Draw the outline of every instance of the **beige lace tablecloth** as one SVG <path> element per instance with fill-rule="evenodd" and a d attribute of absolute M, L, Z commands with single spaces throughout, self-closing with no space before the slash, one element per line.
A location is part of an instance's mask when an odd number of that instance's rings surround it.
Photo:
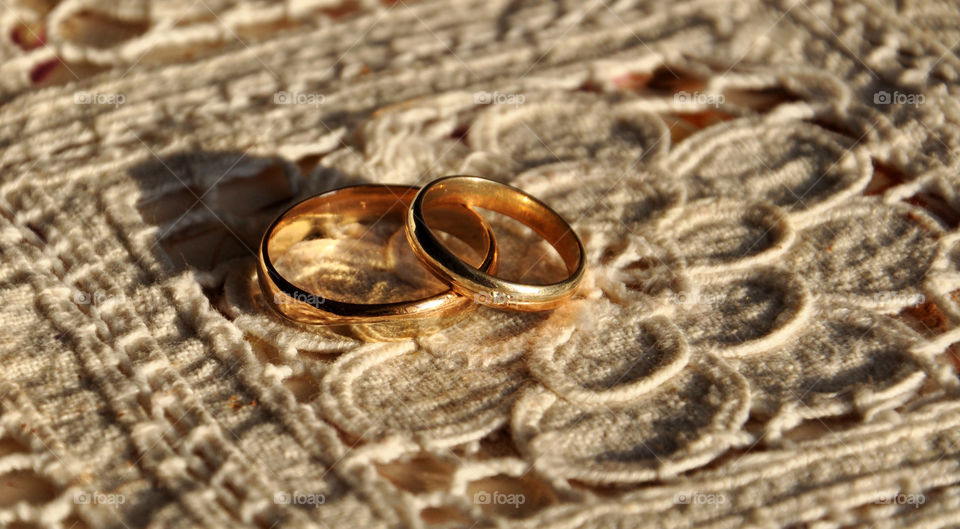
<path fill-rule="evenodd" d="M 663 0 L 392 2 L 32 1 L 5 1 L 0 18 L 0 316 L 3 369 L 0 375 L 0 525 L 21 522 L 38 527 L 605 527 L 960 527 L 960 392 L 957 375 L 960 330 L 959 10 L 944 2 Z M 479 310 L 454 328 L 412 340 L 377 344 L 289 327 L 266 312 L 254 282 L 252 252 L 266 223 L 285 205 L 322 190 L 357 182 L 418 184 L 451 172 L 486 175 L 530 191 L 569 218 L 587 247 L 589 272 L 576 298 L 548 315 Z M 520 231 L 505 229 L 503 273 L 543 280 L 552 260 Z M 383 270 L 360 278 L 366 289 L 395 292 Z M 340 255 L 329 268 L 351 282 L 355 256 Z M 392 261 L 391 246 L 370 245 L 366 263 Z"/>

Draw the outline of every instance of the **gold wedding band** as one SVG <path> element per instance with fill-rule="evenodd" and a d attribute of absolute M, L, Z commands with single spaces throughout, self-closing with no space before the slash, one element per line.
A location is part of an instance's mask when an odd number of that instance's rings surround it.
<path fill-rule="evenodd" d="M 454 290 L 470 297 L 477 303 L 497 307 L 525 311 L 539 311 L 554 308 L 574 293 L 583 276 L 585 259 L 583 246 L 579 238 L 566 221 L 545 204 L 516 188 L 487 179 L 474 176 L 459 175 L 440 178 L 424 186 L 416 195 L 409 208 L 406 221 L 406 235 L 414 251 L 435 275 L 451 285 Z M 431 230 L 425 213 L 439 207 L 449 207 L 455 205 L 483 208 L 506 215 L 530 227 L 556 249 L 565 265 L 569 276 L 562 281 L 544 285 L 525 284 L 505 280 L 492 275 L 496 271 L 484 270 L 465 262 L 446 247 Z"/>
<path fill-rule="evenodd" d="M 280 255 L 293 245 L 306 240 L 324 237 L 324 227 L 341 219 L 361 220 L 366 219 L 377 220 L 391 214 L 405 218 L 410 205 L 418 191 L 416 187 L 393 185 L 360 185 L 338 189 L 309 198 L 294 205 L 277 217 L 264 233 L 259 249 L 258 280 L 267 304 L 286 319 L 304 325 L 348 325 L 353 332 L 365 338 L 384 339 L 402 338 L 435 331 L 456 322 L 477 306 L 472 299 L 451 289 L 423 299 L 399 302 L 362 304 L 333 300 L 295 285 L 276 270 L 272 257 Z M 497 245 L 490 227 L 482 217 L 465 205 L 449 203 L 431 213 L 430 219 L 439 229 L 461 240 L 476 252 L 478 269 L 493 273 L 497 270 Z"/>

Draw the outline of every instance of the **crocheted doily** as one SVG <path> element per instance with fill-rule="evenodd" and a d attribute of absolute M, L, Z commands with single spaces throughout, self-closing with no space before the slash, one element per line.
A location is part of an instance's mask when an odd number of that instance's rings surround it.
<path fill-rule="evenodd" d="M 372 527 L 947 527 L 960 525 L 960 230 L 959 16 L 955 6 L 937 2 L 681 0 L 389 2 L 63 1 L 10 1 L 0 18 L 0 131 L 0 318 L 4 367 L 0 379 L 0 524 L 22 522 L 40 527 L 237 526 Z M 574 299 L 550 313 L 525 314 L 481 308 L 452 328 L 408 341 L 376 342 L 291 327 L 268 312 L 255 282 L 253 250 L 266 224 L 286 205 L 320 191 L 360 182 L 420 184 L 445 174 L 478 174 L 518 186 L 550 204 L 576 227 L 588 252 L 588 274 Z M 375 263 L 413 264 L 394 226 L 320 264 L 344 294 L 431 288 L 430 277 L 401 280 Z M 547 246 L 514 224 L 497 219 L 505 275 L 545 282 L 559 265 Z"/>

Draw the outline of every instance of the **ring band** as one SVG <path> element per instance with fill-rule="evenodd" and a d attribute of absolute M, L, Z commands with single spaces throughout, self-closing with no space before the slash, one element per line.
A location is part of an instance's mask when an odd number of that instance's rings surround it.
<path fill-rule="evenodd" d="M 258 281 L 268 305 L 286 319 L 305 325 L 348 325 L 362 337 L 378 339 L 401 338 L 433 331 L 453 323 L 477 306 L 473 301 L 451 289 L 422 299 L 388 303 L 361 304 L 332 300 L 294 285 L 277 271 L 271 256 L 279 255 L 295 244 L 308 239 L 323 237 L 323 225 L 334 219 L 377 220 L 392 214 L 404 218 L 419 188 L 399 185 L 360 185 L 333 190 L 304 200 L 294 205 L 277 217 L 265 231 L 259 248 Z M 466 243 L 482 260 L 478 265 L 480 269 L 495 272 L 497 265 L 497 245 L 491 228 L 481 216 L 464 205 L 451 204 L 430 218 L 441 225 L 441 229 Z"/>
<path fill-rule="evenodd" d="M 524 311 L 550 310 L 574 294 L 583 276 L 585 258 L 582 243 L 568 223 L 547 205 L 516 188 L 477 176 L 458 175 L 440 178 L 422 187 L 413 200 L 406 219 L 407 237 L 413 250 L 435 275 L 451 285 L 454 290 L 473 297 L 475 303 Z M 429 226 L 423 214 L 434 208 L 458 204 L 491 210 L 508 216 L 530 227 L 556 249 L 565 265 L 569 276 L 560 282 L 544 285 L 525 284 L 504 280 L 463 261 L 439 241 Z"/>

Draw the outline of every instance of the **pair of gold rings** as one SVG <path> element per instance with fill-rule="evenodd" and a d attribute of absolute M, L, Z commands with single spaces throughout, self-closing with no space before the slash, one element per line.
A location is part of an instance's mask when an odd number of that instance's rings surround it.
<path fill-rule="evenodd" d="M 299 325 L 346 326 L 363 339 L 398 339 L 433 332 L 458 321 L 479 304 L 520 311 L 539 311 L 553 309 L 575 293 L 584 273 L 584 251 L 580 239 L 566 221 L 544 203 L 516 188 L 476 176 L 457 175 L 440 178 L 421 188 L 396 185 L 361 185 L 342 188 L 313 196 L 294 205 L 277 217 L 265 231 L 259 248 L 258 279 L 267 304 L 283 317 Z M 449 287 L 446 291 L 421 299 L 387 303 L 352 303 L 330 299 L 288 280 L 276 269 L 274 258 L 302 241 L 325 236 L 333 219 L 372 220 L 402 214 L 407 242 L 422 264 Z M 568 276 L 559 282 L 541 285 L 515 282 L 497 277 L 499 250 L 492 228 L 474 208 L 487 209 L 510 217 L 527 226 L 551 244 L 564 263 Z M 461 257 L 438 237 L 437 231 L 451 235 L 469 247 L 477 258 Z"/>

